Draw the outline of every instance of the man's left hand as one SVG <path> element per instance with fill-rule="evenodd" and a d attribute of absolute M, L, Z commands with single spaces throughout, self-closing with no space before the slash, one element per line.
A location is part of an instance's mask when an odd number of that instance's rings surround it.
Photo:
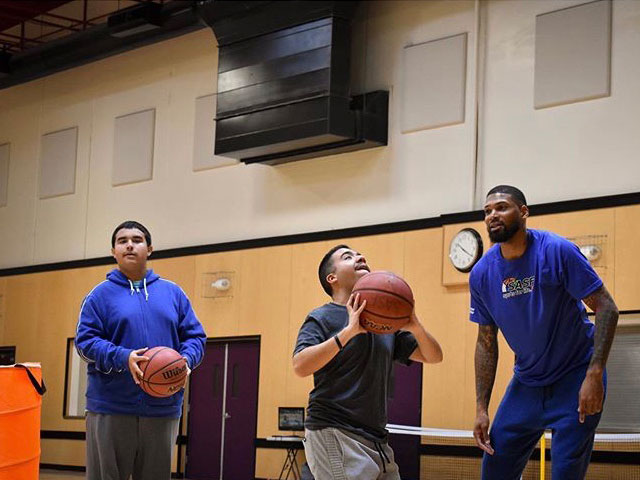
<path fill-rule="evenodd" d="M 579 393 L 579 405 L 578 410 L 580 423 L 584 423 L 586 415 L 593 415 L 601 412 L 604 398 L 604 388 L 602 376 L 602 373 L 595 372 L 588 370 Z"/>
<path fill-rule="evenodd" d="M 414 309 L 411 314 L 409 321 L 404 325 L 400 328 L 403 330 L 410 331 L 408 332 L 414 333 L 416 328 L 420 325 L 419 321 L 416 315 Z"/>

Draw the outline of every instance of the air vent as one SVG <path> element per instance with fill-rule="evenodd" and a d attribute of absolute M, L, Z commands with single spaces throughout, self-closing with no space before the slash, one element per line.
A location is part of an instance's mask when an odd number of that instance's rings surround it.
<path fill-rule="evenodd" d="M 351 19 L 355 9 L 355 2 L 294 1 L 290 2 L 232 2 L 214 2 L 204 8 L 202 16 L 214 19 L 209 22 L 219 41 L 218 87 L 215 154 L 238 159 L 246 163 L 262 162 L 273 164 L 383 145 L 387 143 L 388 93 L 383 91 L 352 97 L 350 86 Z"/>

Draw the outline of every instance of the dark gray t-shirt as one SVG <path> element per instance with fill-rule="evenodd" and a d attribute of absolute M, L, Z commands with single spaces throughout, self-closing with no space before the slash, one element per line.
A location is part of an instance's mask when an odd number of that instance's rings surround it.
<path fill-rule="evenodd" d="M 411 363 L 409 357 L 417 346 L 417 341 L 410 332 L 400 331 L 393 334 L 379 334 L 367 333 L 356 336 L 328 363 L 314 374 L 314 388 L 310 394 L 305 425 L 310 430 L 332 427 L 343 429 L 362 436 L 372 441 L 386 441 L 387 405 L 389 378 L 394 360 L 407 365 Z M 348 323 L 347 307 L 333 303 L 328 303 L 309 313 L 299 332 L 294 355 L 307 347 L 319 344 L 339 333 Z"/>

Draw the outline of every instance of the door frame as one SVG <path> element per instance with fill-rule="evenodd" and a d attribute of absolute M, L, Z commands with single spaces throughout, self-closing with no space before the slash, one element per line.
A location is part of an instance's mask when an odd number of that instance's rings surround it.
<path fill-rule="evenodd" d="M 206 345 L 215 344 L 241 343 L 258 342 L 258 370 L 256 396 L 256 407 L 259 407 L 258 403 L 260 390 L 260 372 L 261 352 L 261 335 L 247 335 L 245 336 L 233 336 L 211 337 L 207 337 L 206 341 Z M 186 450 L 188 446 L 190 435 L 189 429 L 190 423 L 190 404 L 191 400 L 190 396 L 191 380 L 189 376 L 189 395 L 185 403 L 186 409 L 186 415 L 187 430 L 183 440 L 178 442 L 178 455 L 177 459 L 178 465 L 178 471 L 180 471 L 182 458 L 182 447 L 185 446 L 184 459 L 184 472 L 186 473 L 188 459 Z M 254 433 L 254 441 L 257 431 L 258 409 L 256 408 L 255 417 L 256 431 Z M 256 457 L 254 453 L 253 466 L 253 470 L 255 473 Z M 181 420 L 182 419 L 185 415 L 181 415 Z"/>

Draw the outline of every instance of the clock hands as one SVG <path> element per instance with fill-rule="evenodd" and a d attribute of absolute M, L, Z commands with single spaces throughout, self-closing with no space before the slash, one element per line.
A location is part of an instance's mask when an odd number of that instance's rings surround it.
<path fill-rule="evenodd" d="M 462 245 L 458 243 L 457 245 L 458 247 L 459 248 L 468 255 L 471 256 L 473 255 L 467 251 Z"/>

